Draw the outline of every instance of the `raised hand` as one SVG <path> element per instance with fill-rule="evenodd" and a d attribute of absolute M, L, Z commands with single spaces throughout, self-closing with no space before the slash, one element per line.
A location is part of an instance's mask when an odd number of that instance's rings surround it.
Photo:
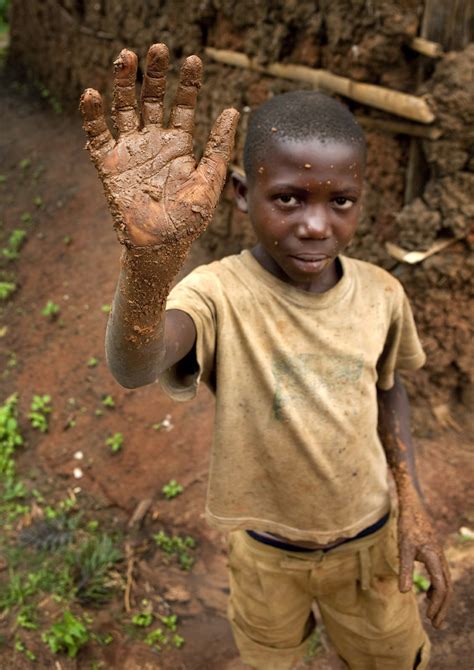
<path fill-rule="evenodd" d="M 105 120 L 101 95 L 93 89 L 86 89 L 81 98 L 80 107 L 88 139 L 87 148 L 101 178 L 120 242 L 130 248 L 169 248 L 175 246 L 185 250 L 206 228 L 212 216 L 225 180 L 227 164 L 232 150 L 239 113 L 233 108 L 224 110 L 214 124 L 203 156 L 197 167 L 193 154 L 194 111 L 198 92 L 201 85 L 202 61 L 196 56 L 187 57 L 181 68 L 180 80 L 170 118 L 169 127 L 163 127 L 164 98 L 169 57 L 165 44 L 153 44 L 148 51 L 145 74 L 141 94 L 141 114 L 135 96 L 137 56 L 124 48 L 115 62 L 113 116 L 118 135 L 114 140 Z"/>

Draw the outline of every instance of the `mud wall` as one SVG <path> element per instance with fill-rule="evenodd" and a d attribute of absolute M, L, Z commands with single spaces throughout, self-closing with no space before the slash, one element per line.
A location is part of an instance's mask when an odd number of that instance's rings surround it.
<path fill-rule="evenodd" d="M 473 163 L 472 148 L 473 94 L 471 77 L 474 47 L 449 54 L 435 64 L 408 48 L 412 38 L 420 32 L 425 3 L 419 0 L 318 0 L 240 0 L 158 0 L 151 2 L 100 0 L 45 0 L 35 3 L 24 0 L 12 0 L 10 64 L 22 68 L 60 98 L 75 106 L 80 92 L 89 85 L 109 95 L 111 64 L 123 45 L 137 51 L 142 63 L 149 44 L 162 40 L 169 46 L 172 63 L 169 79 L 170 92 L 174 90 L 180 59 L 191 53 L 202 54 L 205 46 L 243 51 L 263 64 L 279 61 L 326 68 L 334 73 L 412 93 L 426 95 L 436 115 L 441 138 L 419 142 L 424 176 L 418 196 L 405 204 L 407 169 L 413 141 L 408 135 L 370 128 L 370 119 L 381 121 L 397 118 L 344 100 L 356 115 L 369 118 L 367 182 L 362 219 L 350 254 L 384 265 L 402 280 L 412 300 L 429 360 L 415 395 L 427 399 L 435 406 L 453 399 L 465 399 L 472 393 L 472 373 L 469 369 L 469 307 L 472 296 L 472 273 L 468 242 L 468 225 L 472 219 Z M 297 84 L 214 63 L 204 57 L 205 77 L 196 118 L 196 148 L 199 155 L 213 118 L 226 106 L 235 105 L 242 113 L 234 162 L 240 164 L 248 111 L 272 95 L 301 87 Z M 231 190 L 228 186 L 212 225 L 201 241 L 196 257 L 200 261 L 232 253 L 252 243 L 253 233 L 247 221 L 233 209 Z M 408 249 L 427 249 L 441 235 L 460 239 L 443 252 L 413 267 L 395 262 L 384 249 L 388 239 Z"/>

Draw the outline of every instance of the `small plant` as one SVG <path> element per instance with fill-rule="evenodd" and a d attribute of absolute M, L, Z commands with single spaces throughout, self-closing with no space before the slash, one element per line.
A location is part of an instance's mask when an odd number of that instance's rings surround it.
<path fill-rule="evenodd" d="M 158 628 L 148 633 L 144 640 L 147 645 L 155 647 L 159 652 L 162 648 L 162 647 L 168 644 L 168 638 L 162 628 Z"/>
<path fill-rule="evenodd" d="M 424 576 L 415 572 L 413 575 L 413 583 L 415 588 L 417 592 L 427 592 L 430 587 L 430 581 Z"/>
<path fill-rule="evenodd" d="M 23 170 L 23 171 L 28 169 L 31 165 L 31 159 L 27 158 L 23 158 L 25 159 L 20 160 L 19 165 L 20 169 Z"/>
<path fill-rule="evenodd" d="M 87 366 L 91 368 L 93 368 L 97 366 L 99 362 L 97 358 L 95 357 L 90 357 L 88 361 L 87 362 Z"/>
<path fill-rule="evenodd" d="M 26 647 L 26 646 L 22 641 L 22 640 L 17 637 L 15 640 L 15 650 L 24 654 L 28 660 L 32 661 L 32 662 L 36 661 L 36 657 L 34 653 Z"/>
<path fill-rule="evenodd" d="M 36 196 L 33 200 L 34 205 L 39 208 L 43 208 L 44 206 L 44 202 L 41 196 Z"/>
<path fill-rule="evenodd" d="M 30 420 L 32 427 L 43 433 L 48 432 L 48 422 L 47 415 L 51 413 L 52 409 L 51 404 L 51 396 L 47 395 L 34 395 L 30 406 L 30 410 L 28 417 Z"/>
<path fill-rule="evenodd" d="M 160 618 L 163 623 L 167 628 L 173 632 L 177 631 L 177 622 L 178 618 L 177 615 L 173 614 L 172 615 L 166 616 L 161 616 Z"/>
<path fill-rule="evenodd" d="M 53 321 L 58 315 L 60 311 L 60 307 L 55 303 L 51 300 L 48 300 L 44 308 L 41 310 L 41 314 Z"/>
<path fill-rule="evenodd" d="M 182 570 L 189 571 L 194 563 L 194 557 L 189 554 L 189 549 L 194 549 L 196 545 L 195 540 L 189 536 L 183 537 L 167 535 L 164 531 L 160 531 L 152 536 L 158 546 L 163 550 L 165 554 L 176 557 Z"/>
<path fill-rule="evenodd" d="M 102 400 L 102 404 L 106 407 L 110 408 L 114 408 L 115 406 L 115 402 L 112 396 L 110 395 L 105 395 Z"/>
<path fill-rule="evenodd" d="M 124 441 L 123 434 L 121 433 L 116 433 L 106 439 L 106 446 L 110 447 L 111 453 L 117 453 L 122 449 Z"/>
<path fill-rule="evenodd" d="M 180 494 L 184 491 L 184 487 L 182 485 L 178 484 L 176 480 L 172 479 L 166 484 L 162 488 L 162 492 L 167 500 L 174 498 Z"/>
<path fill-rule="evenodd" d="M 24 223 L 31 223 L 32 219 L 32 215 L 28 212 L 25 212 L 21 214 L 20 218 L 23 224 Z"/>
<path fill-rule="evenodd" d="M 0 174 L 0 184 L 4 184 L 5 183 L 7 179 L 6 175 Z"/>
<path fill-rule="evenodd" d="M 85 623 L 81 619 L 77 618 L 68 610 L 66 610 L 61 620 L 51 626 L 42 636 L 43 641 L 47 644 L 53 653 L 67 653 L 69 657 L 74 658 L 78 652 L 90 639 L 90 635 Z"/>
<path fill-rule="evenodd" d="M 17 288 L 15 284 L 11 282 L 0 282 L 0 300 L 6 300 L 15 292 L 16 288 Z"/>
<path fill-rule="evenodd" d="M 132 624 L 138 627 L 147 627 L 151 625 L 153 621 L 153 614 L 150 612 L 140 612 L 132 617 Z"/>
<path fill-rule="evenodd" d="M 93 536 L 75 551 L 69 555 L 68 559 L 76 585 L 76 598 L 82 604 L 100 604 L 106 602 L 112 596 L 117 584 L 111 576 L 111 571 L 115 564 L 121 561 L 123 557 L 121 551 L 117 549 L 111 537 L 105 534 Z"/>
<path fill-rule="evenodd" d="M 18 394 L 15 393 L 7 398 L 3 405 L 0 408 L 0 481 L 3 481 L 5 488 L 4 498 L 9 489 L 15 488 L 15 471 L 14 454 L 16 447 L 23 445 L 23 439 L 19 431 L 17 417 L 16 407 L 18 400 Z"/>
<path fill-rule="evenodd" d="M 72 242 L 72 237 L 69 235 L 67 235 L 63 237 L 63 243 L 67 246 L 69 246 Z"/>
<path fill-rule="evenodd" d="M 11 260 L 18 258 L 20 249 L 23 245 L 24 241 L 26 237 L 26 231 L 21 229 L 16 229 L 11 232 L 8 240 L 7 247 L 3 248 L 2 251 L 3 256 Z"/>
<path fill-rule="evenodd" d="M 29 630 L 36 630 L 38 627 L 37 623 L 34 621 L 33 606 L 26 606 L 21 609 L 16 618 L 16 622 L 17 626 Z"/>
<path fill-rule="evenodd" d="M 101 307 L 101 311 L 105 314 L 109 314 L 110 313 L 112 308 L 110 304 L 103 304 Z"/>

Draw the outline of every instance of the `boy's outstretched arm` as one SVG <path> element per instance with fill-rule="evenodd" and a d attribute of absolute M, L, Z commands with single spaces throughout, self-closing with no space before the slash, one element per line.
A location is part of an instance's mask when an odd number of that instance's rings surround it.
<path fill-rule="evenodd" d="M 412 579 L 415 560 L 423 562 L 430 576 L 431 586 L 428 593 L 429 603 L 427 614 L 435 627 L 440 627 L 446 615 L 451 593 L 451 583 L 448 565 L 442 549 L 437 539 L 435 531 L 420 497 L 420 489 L 416 475 L 414 453 L 409 425 L 409 405 L 407 395 L 399 376 L 395 373 L 395 383 L 389 391 L 378 390 L 379 424 L 379 433 L 397 489 L 399 504 L 398 534 L 400 561 L 399 587 L 401 592 L 408 592 L 412 587 Z"/>
<path fill-rule="evenodd" d="M 194 324 L 187 314 L 174 310 L 165 314 L 166 300 L 172 283 L 182 266 L 193 241 L 204 232 L 212 216 L 224 183 L 239 115 L 235 109 L 225 109 L 214 123 L 203 157 L 197 166 L 193 154 L 194 113 L 198 91 L 201 85 L 202 65 L 198 56 L 190 56 L 184 61 L 168 127 L 163 126 L 164 97 L 169 56 L 166 45 L 156 44 L 149 48 L 139 107 L 135 96 L 137 56 L 124 48 L 115 63 L 113 116 L 118 135 L 115 140 L 107 126 L 100 94 L 91 88 L 83 93 L 80 106 L 88 139 L 87 148 L 100 176 L 119 240 L 123 247 L 120 275 L 107 330 L 106 350 L 109 366 L 116 379 L 124 386 L 135 387 L 153 382 L 161 371 L 184 358 L 195 342 Z"/>

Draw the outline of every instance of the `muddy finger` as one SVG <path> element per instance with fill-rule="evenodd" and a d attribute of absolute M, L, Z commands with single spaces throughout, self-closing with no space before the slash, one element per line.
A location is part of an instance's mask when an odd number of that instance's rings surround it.
<path fill-rule="evenodd" d="M 429 602 L 427 613 L 428 618 L 434 623 L 447 595 L 448 588 L 445 579 L 440 559 L 436 553 L 431 550 L 425 550 L 418 560 L 422 560 L 429 574 L 431 582 L 431 586 L 428 594 Z"/>
<path fill-rule="evenodd" d="M 402 542 L 400 544 L 400 563 L 399 586 L 400 592 L 405 593 L 411 590 L 413 583 L 413 577 L 415 553 L 412 547 L 406 543 Z"/>
<path fill-rule="evenodd" d="M 226 176 L 227 166 L 230 159 L 234 144 L 235 134 L 239 118 L 239 112 L 232 107 L 223 111 L 217 119 L 211 131 L 209 139 L 203 156 L 198 166 L 197 170 L 214 189 L 218 197 Z"/>
<path fill-rule="evenodd" d="M 194 116 L 197 97 L 201 85 L 202 73 L 202 62 L 198 56 L 192 55 L 185 59 L 181 69 L 180 80 L 176 94 L 174 104 L 170 118 L 170 127 L 177 128 L 189 133 L 193 133 L 194 123 Z"/>
<path fill-rule="evenodd" d="M 137 104 L 135 92 L 137 65 L 138 63 L 136 54 L 124 48 L 114 63 L 114 86 L 113 95 L 114 103 L 113 107 L 114 117 L 114 121 L 119 132 L 124 133 L 131 132 L 137 129 L 139 125 L 139 121 L 137 111 Z"/>
<path fill-rule="evenodd" d="M 443 602 L 442 602 L 436 615 L 433 620 L 433 624 L 437 629 L 441 626 L 445 619 L 450 604 L 452 593 L 452 588 L 450 572 L 448 564 L 444 556 L 443 555 L 442 560 L 443 574 L 445 586 L 445 594 Z"/>
<path fill-rule="evenodd" d="M 98 91 L 89 88 L 84 91 L 81 97 L 79 106 L 83 119 L 83 127 L 88 137 L 88 148 L 91 154 L 96 154 L 112 147 L 115 143 L 112 135 L 107 125 L 104 114 L 102 98 Z"/>
<path fill-rule="evenodd" d="M 166 85 L 166 74 L 169 64 L 169 54 L 168 49 L 165 44 L 153 44 L 148 51 L 146 62 L 146 69 L 141 92 L 141 101 L 142 117 L 144 125 L 154 124 L 162 126 L 163 121 L 164 99 Z"/>

